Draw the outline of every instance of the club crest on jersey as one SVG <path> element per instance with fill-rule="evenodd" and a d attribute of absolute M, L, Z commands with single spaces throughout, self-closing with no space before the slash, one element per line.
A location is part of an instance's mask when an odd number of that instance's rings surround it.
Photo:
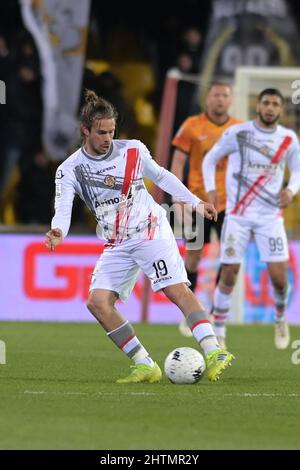
<path fill-rule="evenodd" d="M 109 187 L 112 188 L 115 186 L 115 177 L 110 175 L 106 175 L 108 176 L 105 176 L 104 180 L 104 184 Z"/>
<path fill-rule="evenodd" d="M 225 250 L 225 254 L 229 257 L 231 257 L 235 255 L 235 251 L 233 247 L 229 246 L 231 247 L 227 247 Z"/>
<path fill-rule="evenodd" d="M 272 149 L 265 145 L 263 146 L 259 149 L 259 150 L 261 154 L 268 156 L 272 151 Z"/>

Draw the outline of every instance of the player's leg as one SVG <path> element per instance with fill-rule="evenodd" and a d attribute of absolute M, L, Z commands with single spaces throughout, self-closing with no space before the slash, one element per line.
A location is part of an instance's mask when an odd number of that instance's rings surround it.
<path fill-rule="evenodd" d="M 191 250 L 187 249 L 186 252 L 185 266 L 187 271 L 188 278 L 191 283 L 190 289 L 194 292 L 197 284 L 198 267 L 202 257 L 203 248 L 199 249 L 193 249 Z M 210 243 L 211 239 L 211 232 L 213 228 L 216 231 L 218 239 L 221 240 L 221 232 L 224 220 L 225 215 L 225 211 L 221 211 L 218 215 L 217 222 L 205 219 L 203 222 L 203 226 L 199 226 L 198 229 L 203 231 L 203 243 L 205 244 Z M 181 333 L 185 336 L 189 337 L 193 335 L 192 334 L 186 322 L 185 318 L 183 318 L 179 325 L 179 329 Z M 221 270 L 221 264 L 216 277 L 215 285 L 217 286 L 220 278 Z M 213 313 L 213 306 L 211 310 L 211 316 Z M 189 243 L 186 245 L 189 246 Z"/>
<path fill-rule="evenodd" d="M 185 266 L 187 273 L 188 279 L 190 282 L 190 288 L 194 293 L 197 285 L 198 273 L 198 268 L 203 252 L 203 244 L 208 243 L 210 240 L 212 221 L 205 219 L 203 219 L 199 213 L 197 219 L 194 211 L 192 219 L 193 223 L 192 224 L 193 236 L 185 236 L 186 245 Z M 179 326 L 179 330 L 182 335 L 186 337 L 192 337 L 193 335 L 186 321 L 185 317 L 183 317 L 180 322 Z M 196 238 L 195 233 L 197 234 L 198 240 Z"/>
<path fill-rule="evenodd" d="M 246 247 L 250 238 L 251 230 L 251 225 L 239 217 L 233 216 L 226 216 L 222 229 L 220 243 L 221 257 L 220 255 L 221 268 L 220 278 L 214 293 L 213 306 L 212 313 L 214 330 L 220 344 L 226 348 L 225 337 L 226 339 L 226 326 L 232 303 L 232 296 L 240 265 L 242 261 Z"/>
<path fill-rule="evenodd" d="M 185 265 L 189 281 L 191 282 L 190 288 L 193 292 L 196 290 L 198 273 L 198 266 L 200 262 L 202 255 L 202 247 L 201 249 L 195 250 L 188 250 L 187 248 L 186 252 Z"/>
<path fill-rule="evenodd" d="M 218 213 L 218 217 L 217 222 L 211 222 L 214 224 L 213 227 L 216 230 L 217 234 L 218 240 L 221 240 L 221 234 L 224 221 L 225 217 L 225 210 Z M 220 265 L 217 274 L 215 282 L 215 286 L 217 286 L 219 282 L 221 273 L 221 263 Z"/>
<path fill-rule="evenodd" d="M 210 242 L 210 235 L 211 231 L 212 221 L 203 218 L 199 213 L 193 212 L 192 221 L 193 221 L 192 230 L 192 236 L 185 235 L 186 249 L 185 266 L 190 284 L 191 282 L 190 289 L 195 292 L 197 284 L 198 271 L 198 267 L 202 256 L 203 248 L 204 244 Z"/>
<path fill-rule="evenodd" d="M 88 308 L 105 330 L 108 336 L 113 342 L 127 357 L 133 361 L 134 365 L 132 372 L 129 376 L 124 379 L 120 379 L 118 383 L 137 382 L 155 382 L 160 380 L 162 374 L 159 368 L 137 337 L 132 326 L 121 314 L 115 307 L 115 303 L 118 298 L 125 301 L 130 294 L 140 270 L 134 261 L 131 260 L 127 252 L 116 247 L 111 250 L 104 251 L 95 268 L 92 279 L 88 301 Z"/>
<path fill-rule="evenodd" d="M 187 273 L 188 279 L 191 283 L 190 290 L 195 291 L 197 283 L 198 271 L 198 266 L 200 262 L 202 254 L 202 248 L 197 250 L 186 250 L 185 266 Z M 186 321 L 186 317 L 183 317 L 180 322 L 179 326 L 179 330 L 182 335 L 186 337 L 192 337 L 193 335 Z"/>
<path fill-rule="evenodd" d="M 234 356 L 226 351 L 222 351 L 218 344 L 207 314 L 195 295 L 187 286 L 188 284 L 187 274 L 174 237 L 170 227 L 166 226 L 164 237 L 141 244 L 135 251 L 134 258 L 148 277 L 151 283 L 152 289 L 155 291 L 163 290 L 169 299 L 177 305 L 187 319 L 188 325 L 192 331 L 195 338 L 202 347 L 207 358 L 208 368 L 208 375 L 211 380 L 217 380 L 222 371 L 229 366 L 229 365 Z"/>
<path fill-rule="evenodd" d="M 215 224 L 213 226 L 217 233 L 218 240 L 221 240 L 221 233 L 225 216 L 225 210 L 219 212 L 217 222 L 211 222 Z M 222 266 L 220 263 L 215 280 L 215 290 L 217 287 L 220 279 Z M 225 350 L 226 348 L 225 338 L 221 337 L 219 339 L 220 346 L 221 345 Z M 212 304 L 209 317 L 212 323 L 214 323 L 213 308 L 213 304 Z"/>
<path fill-rule="evenodd" d="M 274 340 L 276 348 L 281 349 L 285 349 L 289 346 L 290 338 L 289 329 L 286 320 L 285 312 L 288 300 L 289 289 L 288 282 L 288 260 L 289 256 L 288 249 L 288 243 L 284 226 L 283 219 L 276 217 L 267 222 L 262 225 L 258 225 L 255 232 L 255 237 L 260 253 L 261 260 L 266 262 L 274 291 L 275 317 L 275 331 Z"/>
<path fill-rule="evenodd" d="M 238 272 L 239 272 L 240 264 L 236 263 L 237 264 L 221 264 L 219 280 L 214 293 L 214 297 L 212 311 L 211 316 L 212 314 L 213 327 L 219 343 L 221 347 L 226 348 L 226 325 L 231 308 L 232 302 L 232 295 L 234 287 L 236 283 Z"/>
<path fill-rule="evenodd" d="M 288 285 L 288 262 L 276 262 L 274 263 L 268 263 L 268 269 L 274 291 L 275 315 L 275 338 L 274 336 L 275 346 L 279 349 L 285 349 L 289 346 L 290 340 L 289 328 L 286 319 L 286 309 L 288 301 L 289 290 Z"/>
<path fill-rule="evenodd" d="M 183 282 L 175 285 L 169 285 L 163 288 L 165 295 L 181 310 L 185 317 L 188 325 L 192 332 L 195 339 L 203 350 L 206 357 L 208 378 L 213 381 L 217 380 L 222 372 L 231 365 L 231 361 L 235 358 L 232 354 L 223 349 L 219 345 L 211 324 L 208 319 L 208 315 L 203 307 L 193 292 L 187 287 L 186 283 Z"/>

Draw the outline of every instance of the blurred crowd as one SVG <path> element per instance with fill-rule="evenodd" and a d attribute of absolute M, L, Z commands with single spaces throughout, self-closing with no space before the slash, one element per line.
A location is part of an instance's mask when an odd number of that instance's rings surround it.
<path fill-rule="evenodd" d="M 158 8 L 149 3 L 116 1 L 112 4 L 91 0 L 91 8 L 86 49 L 86 59 L 82 79 L 81 94 L 78 105 L 78 114 L 82 102 L 84 89 L 89 88 L 113 103 L 119 111 L 117 138 L 138 138 L 146 144 L 155 158 L 159 116 L 167 71 L 174 69 L 183 74 L 187 79 L 178 82 L 175 116 L 173 124 L 173 135 L 189 115 L 199 113 L 201 106 L 195 77 L 204 76 L 207 82 L 216 77 L 232 77 L 238 63 L 250 65 L 298 65 L 300 61 L 298 43 L 300 10 L 293 1 L 269 0 L 274 9 L 269 12 L 261 1 L 233 0 L 226 2 L 214 0 L 204 3 L 197 0 L 186 0 L 185 5 L 176 7 L 171 0 L 165 0 Z M 0 224 L 49 224 L 53 213 L 54 181 L 55 171 L 60 162 L 46 152 L 42 141 L 43 103 L 42 91 L 43 85 L 42 70 L 36 45 L 31 35 L 24 27 L 20 12 L 19 0 L 0 2 L 0 79 L 6 83 L 6 104 L 0 106 Z M 88 226 L 89 219 L 79 200 L 75 200 L 73 221 Z M 285 16 L 286 21 L 278 21 L 276 14 L 272 19 L 272 11 L 280 12 L 286 3 L 292 8 L 290 16 Z M 252 3 L 261 6 L 261 14 L 252 11 Z M 241 6 L 251 8 L 247 13 L 241 13 Z M 202 79 L 201 86 L 204 92 L 207 84 Z M 208 52 L 214 43 L 214 53 Z M 226 14 L 225 3 L 230 10 Z M 70 148 L 70 154 L 76 149 Z"/>
<path fill-rule="evenodd" d="M 6 205 L 13 201 L 13 209 L 16 214 L 17 221 L 24 223 L 37 222 L 46 223 L 51 215 L 48 202 L 44 207 L 43 202 L 51 200 L 53 195 L 51 180 L 53 174 L 49 160 L 42 150 L 41 133 L 43 108 L 41 94 L 41 84 L 39 60 L 34 42 L 29 34 L 25 31 L 21 31 L 16 35 L 14 43 L 9 46 L 4 35 L 0 36 L 0 75 L 6 84 L 6 104 L 1 106 L 0 145 L 1 150 L 0 173 L 1 216 L 3 220 Z M 12 185 L 12 178 L 17 167 L 19 175 L 17 185 Z M 10 194 L 9 185 L 14 186 L 14 195 Z"/>
<path fill-rule="evenodd" d="M 42 95 L 42 77 L 39 57 L 35 43 L 30 33 L 21 26 L 12 34 L 8 35 L 0 32 L 0 79 L 6 83 L 6 104 L 0 107 L 0 223 L 49 224 L 53 213 L 54 185 L 54 176 L 56 168 L 60 162 L 55 162 L 44 150 L 42 140 L 43 104 Z M 109 34 L 106 47 L 102 37 L 102 49 L 98 47 L 99 35 L 90 29 L 86 55 L 86 64 L 83 73 L 81 98 L 78 108 L 79 113 L 85 88 L 93 89 L 96 93 L 112 102 L 118 110 L 120 118 L 118 125 L 118 137 L 138 138 L 145 142 L 152 152 L 155 153 L 157 123 L 165 76 L 168 69 L 175 68 L 186 74 L 197 74 L 199 70 L 200 58 L 202 50 L 202 33 L 195 25 L 178 24 L 178 20 L 170 18 L 163 27 L 165 39 L 158 34 L 155 47 L 151 49 L 151 40 L 146 46 L 135 38 L 136 33 L 117 26 Z M 194 90 L 194 86 L 187 82 L 182 82 L 179 89 L 174 130 L 190 113 Z M 74 221 L 80 223 L 84 221 L 86 216 L 80 202 L 76 201 L 75 206 Z M 141 79 L 131 84 L 127 79 L 130 74 L 130 64 L 134 64 Z"/>

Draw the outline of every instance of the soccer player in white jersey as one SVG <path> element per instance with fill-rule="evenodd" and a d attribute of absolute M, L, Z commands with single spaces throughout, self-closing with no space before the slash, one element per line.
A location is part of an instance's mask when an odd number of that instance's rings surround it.
<path fill-rule="evenodd" d="M 185 268 L 165 212 L 153 199 L 144 185 L 143 177 L 147 177 L 178 200 L 190 204 L 210 219 L 216 219 L 217 213 L 212 204 L 203 202 L 189 191 L 175 176 L 155 163 L 146 147 L 139 140 L 119 140 L 114 138 L 117 116 L 117 112 L 111 104 L 87 89 L 81 116 L 82 147 L 63 162 L 56 171 L 56 183 L 55 214 L 51 224 L 51 229 L 46 235 L 46 245 L 53 250 L 66 236 L 69 230 L 74 194 L 78 194 L 95 216 L 102 235 L 107 241 L 105 248 L 96 265 L 92 277 L 88 302 L 88 308 L 106 331 L 108 336 L 134 363 L 132 371 L 127 377 L 118 380 L 119 383 L 158 382 L 163 373 L 136 336 L 132 326 L 115 307 L 115 303 L 118 298 L 125 301 L 130 294 L 141 269 L 149 278 L 154 291 L 163 290 L 166 296 L 178 306 L 187 320 L 196 340 L 202 348 L 206 357 L 208 377 L 211 381 L 217 380 L 222 372 L 229 366 L 233 358 L 232 354 L 220 348 L 206 313 L 201 305 L 190 289 Z"/>
<path fill-rule="evenodd" d="M 259 96 L 256 109 L 257 115 L 255 120 L 232 126 L 206 155 L 203 164 L 204 183 L 210 203 L 216 204 L 217 200 L 215 188 L 215 170 L 217 162 L 226 155 L 229 155 L 226 178 L 227 196 L 226 215 L 221 235 L 221 276 L 214 294 L 214 305 L 213 309 L 214 329 L 220 344 L 225 347 L 226 322 L 231 306 L 232 293 L 241 262 L 251 235 L 253 234 L 259 249 L 261 260 L 266 262 L 274 292 L 275 314 L 275 346 L 279 349 L 287 349 L 290 339 L 289 330 L 285 315 L 289 292 L 288 279 L 288 245 L 282 214 L 282 210 L 291 204 L 294 196 L 300 188 L 300 151 L 298 139 L 293 131 L 278 124 L 283 108 L 283 97 L 279 90 L 270 88 L 262 91 Z M 287 164 L 290 174 L 288 185 L 283 189 L 284 173 Z"/>

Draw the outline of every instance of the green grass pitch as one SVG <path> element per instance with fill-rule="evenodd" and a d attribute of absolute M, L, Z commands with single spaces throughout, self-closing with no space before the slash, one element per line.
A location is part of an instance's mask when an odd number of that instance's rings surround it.
<path fill-rule="evenodd" d="M 291 358 L 294 351 L 291 347 L 285 351 L 277 351 L 273 345 L 273 327 L 262 325 L 229 327 L 228 348 L 236 355 L 236 360 L 218 383 L 210 383 L 205 376 L 197 385 L 173 385 L 165 377 L 160 384 L 139 384 L 121 385 L 113 383 L 117 378 L 128 374 L 130 362 L 121 352 L 116 349 L 97 324 L 6 323 L 0 324 L 0 339 L 6 342 L 7 365 L 0 365 L 0 449 L 149 449 L 300 449 L 300 365 L 292 365 Z M 175 325 L 135 325 L 138 336 L 161 366 L 167 354 L 176 347 L 185 346 L 197 347 L 193 339 L 182 338 Z M 300 327 L 292 327 L 292 340 L 300 339 Z"/>

